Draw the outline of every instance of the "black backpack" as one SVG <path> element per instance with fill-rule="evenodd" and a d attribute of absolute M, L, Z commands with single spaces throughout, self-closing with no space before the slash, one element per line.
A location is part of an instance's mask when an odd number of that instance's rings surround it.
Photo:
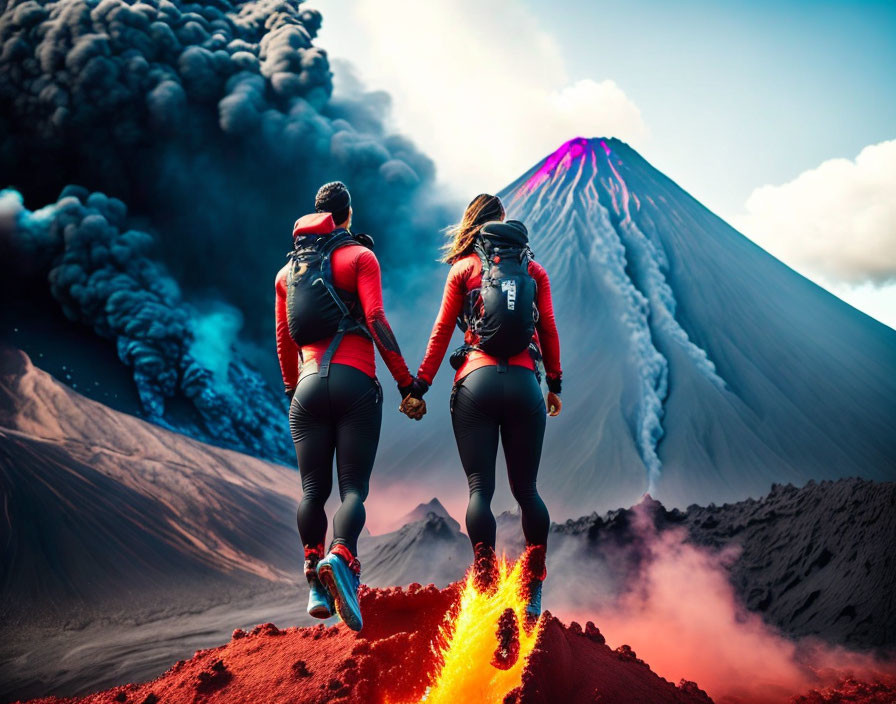
<path fill-rule="evenodd" d="M 337 291 L 333 285 L 331 255 L 341 247 L 359 243 L 369 246 L 373 243 L 369 238 L 355 237 L 344 228 L 328 235 L 306 235 L 295 238 L 294 249 L 287 256 L 291 263 L 286 278 L 286 308 L 289 334 L 298 346 L 304 346 L 333 336 L 332 341 L 320 362 L 319 374 L 322 378 L 327 376 L 332 357 L 345 334 L 349 332 L 356 332 L 371 337 L 367 327 L 358 317 L 356 310 L 358 306 L 357 298 L 351 294 Z"/>
<path fill-rule="evenodd" d="M 483 226 L 473 247 L 482 264 L 482 279 L 481 288 L 470 292 L 459 324 L 462 329 L 470 328 L 478 337 L 477 348 L 503 361 L 529 348 L 538 318 L 536 299 L 537 285 L 527 269 L 533 256 L 528 243 L 528 231 L 522 222 L 510 220 L 505 222 L 489 222 Z"/>

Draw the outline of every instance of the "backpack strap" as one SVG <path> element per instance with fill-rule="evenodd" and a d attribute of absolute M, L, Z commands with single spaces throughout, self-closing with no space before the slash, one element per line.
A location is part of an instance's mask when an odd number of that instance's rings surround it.
<path fill-rule="evenodd" d="M 332 360 L 346 333 L 351 332 L 358 332 L 372 339 L 369 330 L 352 316 L 345 302 L 335 289 L 332 279 L 332 268 L 330 261 L 332 255 L 338 248 L 357 243 L 348 231 L 343 229 L 335 232 L 326 239 L 321 248 L 322 259 L 321 264 L 321 277 L 318 282 L 325 286 L 342 314 L 337 330 L 319 363 L 319 376 L 327 379 Z"/>
<path fill-rule="evenodd" d="M 542 355 L 540 350 L 534 342 L 530 342 L 528 349 L 530 355 L 533 361 L 535 369 L 534 368 L 536 379 L 540 385 L 544 374 L 544 365 Z"/>
<path fill-rule="evenodd" d="M 488 253 L 487 253 L 481 236 L 477 236 L 474 242 L 473 250 L 479 258 L 481 263 L 481 278 L 484 280 L 490 274 L 491 268 L 491 261 Z"/>
<path fill-rule="evenodd" d="M 343 333 L 353 331 L 355 327 L 366 336 L 371 337 L 367 328 L 356 320 L 352 315 L 345 302 L 336 290 L 332 278 L 332 268 L 330 261 L 332 254 L 339 248 L 357 243 L 350 233 L 346 230 L 341 230 L 328 237 L 321 250 L 322 255 L 321 270 L 321 282 L 333 298 L 343 317 L 343 322 L 339 324 L 342 329 L 344 321 L 348 320 L 348 324 L 344 326 Z"/>
<path fill-rule="evenodd" d="M 478 235 L 475 239 L 473 245 L 473 251 L 479 258 L 481 266 L 480 277 L 481 280 L 480 287 L 472 290 L 466 294 L 464 304 L 460 315 L 457 322 L 457 326 L 465 333 L 469 328 L 476 334 L 476 321 L 474 317 L 477 303 L 481 295 L 481 288 L 485 285 L 490 273 L 492 266 L 489 254 L 486 250 L 482 236 Z"/>
<path fill-rule="evenodd" d="M 320 378 L 328 378 L 330 365 L 337 349 L 347 331 L 347 327 L 345 323 L 346 319 L 345 316 L 340 322 L 336 333 L 332 339 L 319 363 L 319 374 Z"/>
<path fill-rule="evenodd" d="M 491 256 L 486 249 L 482 235 L 478 235 L 474 241 L 473 250 L 480 259 L 481 267 L 481 283 L 479 289 L 475 289 L 469 293 L 464 308 L 468 318 L 464 321 L 474 334 L 478 336 L 477 324 L 478 320 L 474 318 L 477 303 L 483 287 L 491 285 L 491 279 L 492 263 Z M 497 359 L 497 373 L 505 373 L 507 369 L 507 359 Z M 479 348 L 477 344 L 465 345 L 464 357 L 471 351 Z"/>

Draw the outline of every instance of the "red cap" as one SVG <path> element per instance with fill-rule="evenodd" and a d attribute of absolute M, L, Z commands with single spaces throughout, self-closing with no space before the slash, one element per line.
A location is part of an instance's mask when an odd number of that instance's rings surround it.
<path fill-rule="evenodd" d="M 294 238 L 302 235 L 321 234 L 329 234 L 335 230 L 335 225 L 331 213 L 315 213 L 301 216 L 295 223 L 293 233 Z"/>

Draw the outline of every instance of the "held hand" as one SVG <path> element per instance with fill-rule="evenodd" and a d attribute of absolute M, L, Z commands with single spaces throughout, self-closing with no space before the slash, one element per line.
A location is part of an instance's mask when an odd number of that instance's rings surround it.
<path fill-rule="evenodd" d="M 548 416 L 555 417 L 560 414 L 562 407 L 562 402 L 559 395 L 552 392 L 547 393 L 547 402 Z"/>
<path fill-rule="evenodd" d="M 427 413 L 426 402 L 422 399 L 415 398 L 409 394 L 403 399 L 401 404 L 399 407 L 399 411 L 405 414 L 411 419 L 419 421 Z"/>
<path fill-rule="evenodd" d="M 424 396 L 430 385 L 418 377 L 414 377 L 411 384 L 405 387 L 399 386 L 399 391 L 403 399 L 398 410 L 412 419 L 420 421 L 426 413 L 426 404 L 422 397 Z"/>

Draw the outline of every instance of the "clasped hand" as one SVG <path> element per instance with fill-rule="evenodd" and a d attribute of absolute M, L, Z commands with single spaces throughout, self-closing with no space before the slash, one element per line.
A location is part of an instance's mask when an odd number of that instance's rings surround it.
<path fill-rule="evenodd" d="M 419 421 L 427 412 L 425 400 L 416 398 L 408 394 L 402 401 L 399 407 L 399 411 L 403 413 L 410 418 Z"/>
<path fill-rule="evenodd" d="M 414 377 L 410 385 L 403 387 L 399 386 L 399 391 L 403 399 L 398 410 L 414 420 L 421 420 L 427 411 L 425 402 L 422 397 L 424 396 L 430 385 L 418 377 Z"/>

